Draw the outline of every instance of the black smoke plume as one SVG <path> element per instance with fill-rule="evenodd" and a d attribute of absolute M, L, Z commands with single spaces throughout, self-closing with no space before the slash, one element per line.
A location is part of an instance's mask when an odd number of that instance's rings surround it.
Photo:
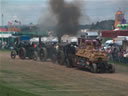
<path fill-rule="evenodd" d="M 49 1 L 50 5 L 52 11 L 56 17 L 57 21 L 56 30 L 56 34 L 58 37 L 60 42 L 61 37 L 65 34 L 71 35 L 75 35 L 78 31 L 79 19 L 80 21 L 81 14 L 81 10 L 80 5 L 75 2 L 75 0 L 71 1 L 72 2 L 67 2 L 64 0 L 51 0 Z"/>

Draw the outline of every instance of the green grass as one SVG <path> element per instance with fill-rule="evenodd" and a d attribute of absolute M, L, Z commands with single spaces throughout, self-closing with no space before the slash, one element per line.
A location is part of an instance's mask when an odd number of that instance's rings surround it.
<path fill-rule="evenodd" d="M 0 52 L 10 52 L 10 49 L 0 49 Z"/>
<path fill-rule="evenodd" d="M 15 62 L 15 60 L 8 60 L 8 56 L 7 59 L 4 57 L 5 59 L 3 59 L 3 61 L 1 62 L 0 63 L 4 63 L 4 64 L 0 64 L 1 68 L 0 69 L 0 96 L 127 96 L 125 93 L 127 93 L 128 84 L 126 84 L 122 82 L 121 83 L 117 81 L 109 80 L 109 79 L 99 78 L 99 77 L 93 77 L 93 76 L 86 74 L 84 75 L 84 73 L 83 72 L 79 72 L 83 74 L 80 74 L 80 76 L 76 74 L 75 76 L 74 72 L 69 73 L 69 76 L 67 76 L 64 74 L 64 76 L 60 76 L 63 75 L 63 73 L 59 75 L 59 74 L 51 70 L 48 71 L 48 73 L 46 73 L 47 72 L 47 70 L 44 70 L 44 73 L 41 71 L 42 73 L 40 73 L 40 69 L 39 69 L 39 72 L 38 71 L 35 72 L 35 71 L 30 71 L 25 70 L 22 71 L 22 67 L 26 67 L 26 66 L 21 66 L 21 69 L 19 68 L 20 70 L 17 69 L 20 64 L 20 63 L 17 62 L 18 64 L 16 65 L 12 63 Z M 24 63 L 27 63 L 28 65 L 30 65 L 30 67 L 27 68 L 32 68 L 33 66 L 31 66 L 31 62 L 24 61 Z M 42 66 L 42 68 L 44 67 L 43 64 L 40 64 L 40 66 L 39 65 L 37 65 L 37 68 Z M 16 70 L 13 69 L 13 66 L 16 66 L 14 68 L 16 68 Z M 58 79 L 62 77 L 63 79 Z M 57 77 L 57 79 L 54 79 L 54 77 L 56 78 Z M 53 75 L 54 77 L 51 76 Z M 4 51 L 3 54 L 4 54 Z M 5 52 L 6 53 L 6 51 Z"/>
<path fill-rule="evenodd" d="M 38 96 L 31 93 L 27 93 L 23 91 L 21 91 L 17 89 L 10 87 L 6 85 L 6 86 L 2 84 L 0 84 L 0 96 Z"/>
<path fill-rule="evenodd" d="M 122 62 L 110 61 L 110 63 L 115 64 L 117 64 L 123 66 L 128 67 L 128 64 L 122 63 Z"/>
<path fill-rule="evenodd" d="M 7 70 L 0 70 L 1 73 L 13 74 L 15 73 L 15 72 Z"/>
<path fill-rule="evenodd" d="M 114 85 L 113 88 L 113 89 L 108 90 L 109 85 L 105 84 L 102 85 L 106 85 L 106 87 L 101 87 L 102 84 L 104 81 L 104 79 L 95 79 L 91 81 L 89 79 L 89 81 L 85 79 L 85 81 L 82 85 L 78 83 L 79 82 L 75 82 L 76 85 L 72 84 L 69 83 L 69 85 L 65 84 L 66 83 L 55 81 L 57 80 L 45 79 L 41 80 L 38 78 L 34 78 L 33 76 L 26 74 L 9 70 L 1 70 L 1 73 L 5 75 L 1 81 L 0 86 L 0 96 L 124 96 L 122 95 L 117 95 L 115 89 Z M 16 79 L 18 78 L 21 77 L 21 79 L 17 81 Z M 110 83 L 112 82 L 108 82 L 108 84 Z M 85 86 L 83 86 L 84 83 Z M 42 74 L 41 76 L 43 76 Z M 101 83 L 99 82 L 103 82 Z M 98 83 L 100 84 L 97 84 Z M 106 88 L 107 87 L 107 90 Z"/>

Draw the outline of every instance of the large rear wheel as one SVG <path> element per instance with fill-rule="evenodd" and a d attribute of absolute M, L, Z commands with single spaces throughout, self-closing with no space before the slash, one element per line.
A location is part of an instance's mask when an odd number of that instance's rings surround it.
<path fill-rule="evenodd" d="M 108 69 L 110 73 L 115 73 L 115 66 L 113 64 L 109 64 L 109 69 Z"/>
<path fill-rule="evenodd" d="M 42 61 L 46 61 L 47 57 L 47 49 L 43 47 L 42 49 L 41 47 L 40 54 L 40 60 Z"/>
<path fill-rule="evenodd" d="M 57 59 L 56 61 L 57 58 L 55 54 L 53 54 L 51 58 L 52 63 L 56 63 Z"/>
<path fill-rule="evenodd" d="M 26 55 L 26 51 L 25 48 L 20 48 L 19 52 L 19 56 L 21 59 L 25 59 Z"/>
<path fill-rule="evenodd" d="M 58 64 L 63 65 L 64 65 L 65 57 L 64 56 L 64 52 L 60 50 L 57 55 L 57 58 Z"/>
<path fill-rule="evenodd" d="M 11 58 L 14 59 L 15 59 L 17 54 L 15 50 L 12 50 L 11 53 Z"/>
<path fill-rule="evenodd" d="M 72 67 L 72 63 L 73 63 L 71 59 L 72 58 L 66 58 L 66 62 L 65 63 L 66 67 L 71 68 Z"/>
<path fill-rule="evenodd" d="M 34 51 L 33 54 L 33 60 L 36 61 L 38 60 L 38 52 Z"/>
<path fill-rule="evenodd" d="M 91 66 L 91 72 L 93 73 L 97 73 L 97 66 L 94 62 Z"/>

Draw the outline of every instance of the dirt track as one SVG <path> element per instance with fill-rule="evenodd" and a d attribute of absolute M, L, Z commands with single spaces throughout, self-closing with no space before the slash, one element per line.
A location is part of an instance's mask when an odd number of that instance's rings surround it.
<path fill-rule="evenodd" d="M 118 80 L 124 82 L 128 82 L 128 68 L 123 66 L 117 65 L 115 65 L 116 71 L 116 73 L 112 74 L 107 73 L 109 74 L 98 74 L 97 76 L 103 77 L 104 78 L 109 78 L 114 80 Z"/>
<path fill-rule="evenodd" d="M 8 70 L 8 72 L 17 72 L 16 78 L 15 79 L 10 76 L 5 76 L 5 74 L 3 74 L 3 81 L 5 81 L 9 83 L 12 82 L 20 82 L 24 84 L 25 82 L 29 80 L 30 81 L 34 80 L 36 81 L 45 80 L 49 80 L 56 81 L 53 83 L 57 86 L 60 86 L 56 90 L 60 91 L 64 90 L 73 92 L 76 91 L 80 91 L 84 92 L 85 91 L 83 90 L 88 90 L 88 92 L 86 92 L 91 94 L 87 96 L 94 96 L 94 93 L 90 93 L 90 91 L 97 92 L 99 95 L 100 96 L 128 96 L 127 93 L 128 95 L 127 89 L 128 91 L 128 67 L 124 67 L 119 65 L 114 66 L 116 67 L 116 73 L 112 74 L 108 73 L 100 74 L 93 74 L 89 72 L 84 71 L 73 68 L 66 68 L 65 66 L 57 65 L 59 64 L 54 64 L 50 62 L 44 62 L 29 60 L 21 60 L 18 58 L 17 58 L 14 60 L 10 59 L 9 53 L 2 53 L 1 55 L 0 53 L 1 61 L 1 65 L 0 63 L 1 70 Z M 61 88 L 66 85 L 66 89 Z M 102 94 L 108 94 L 106 95 L 101 95 Z M 67 88 L 70 86 L 72 88 Z M 16 86 L 20 86 L 22 85 L 18 85 Z M 90 86 L 89 88 L 86 86 Z M 95 96 L 99 96 L 98 95 L 96 95 Z M 102 90 L 103 92 L 100 91 Z M 40 93 L 42 92 L 41 90 Z M 35 88 L 34 90 L 36 90 Z M 84 93 L 81 96 L 83 95 Z"/>
<path fill-rule="evenodd" d="M 5 58 L 7 61 L 7 59 L 11 62 L 15 61 L 13 62 L 17 64 L 20 63 L 18 64 L 22 64 L 29 63 L 34 64 L 33 67 L 31 65 L 27 64 L 24 66 L 25 65 L 21 65 L 22 66 L 21 68 L 25 67 L 24 68 L 24 70 L 26 66 L 27 69 L 25 70 L 30 70 L 27 68 L 32 67 L 31 70 L 33 70 L 34 72 L 33 68 L 37 68 L 38 69 L 39 66 L 39 68 L 42 67 L 48 67 L 49 72 L 51 69 L 51 71 L 54 70 L 52 71 L 56 70 L 59 71 L 63 71 L 65 72 L 70 70 L 70 72 L 77 72 L 77 74 L 82 73 L 83 75 L 87 75 L 85 74 L 93 76 L 97 76 L 110 79 L 117 80 L 125 82 L 128 82 L 128 68 L 123 66 L 117 65 L 115 65 L 116 71 L 116 73 L 112 74 L 108 73 L 100 74 L 94 74 L 87 71 L 84 71 L 75 69 L 67 68 L 64 66 L 54 64 L 49 61 L 50 62 L 44 62 L 29 60 L 24 60 L 24 61 L 19 59 L 18 56 L 15 60 L 11 60 L 10 57 L 10 55 L 8 54 L 4 54 L 4 56 L 2 56 L 2 57 L 6 56 L 5 57 L 3 61 L 4 63 Z M 35 64 L 39 64 L 37 65 L 35 67 Z M 69 74 L 68 71 L 67 73 Z M 21 66 L 19 65 L 17 65 L 19 66 Z M 17 67 L 16 65 L 15 67 Z M 35 72 L 36 71 L 37 71 L 36 69 Z"/>

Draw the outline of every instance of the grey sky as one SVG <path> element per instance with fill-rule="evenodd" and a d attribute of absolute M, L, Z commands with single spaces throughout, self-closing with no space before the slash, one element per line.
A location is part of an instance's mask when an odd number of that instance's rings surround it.
<path fill-rule="evenodd" d="M 45 14 L 48 9 L 48 5 L 47 1 L 49 0 L 1 0 L 2 10 L 3 12 L 0 10 L 0 14 L 1 13 L 4 13 L 4 24 L 7 24 L 7 22 L 14 18 L 15 20 L 15 18 L 21 21 L 23 25 L 24 24 L 28 24 L 32 22 L 32 23 L 37 24 L 41 15 Z M 86 19 L 86 18 L 81 20 L 82 24 L 90 23 L 103 20 L 110 19 L 114 19 L 115 12 L 120 8 L 125 12 L 126 16 L 125 16 L 128 21 L 128 0 L 82 0 L 87 2 L 86 3 L 85 6 L 82 11 L 83 13 L 83 19 L 86 12 L 86 15 L 90 18 L 89 23 Z M 0 17 L 0 26 L 1 24 L 1 15 Z"/>

